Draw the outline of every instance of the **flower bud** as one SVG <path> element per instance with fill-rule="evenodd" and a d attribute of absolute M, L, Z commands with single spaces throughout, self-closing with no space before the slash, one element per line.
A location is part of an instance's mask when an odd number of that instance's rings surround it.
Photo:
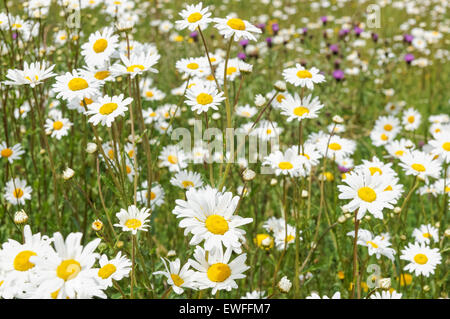
<path fill-rule="evenodd" d="M 23 209 L 19 211 L 17 211 L 14 215 L 14 223 L 18 225 L 23 224 L 25 224 L 28 220 L 28 216 L 24 210 Z"/>

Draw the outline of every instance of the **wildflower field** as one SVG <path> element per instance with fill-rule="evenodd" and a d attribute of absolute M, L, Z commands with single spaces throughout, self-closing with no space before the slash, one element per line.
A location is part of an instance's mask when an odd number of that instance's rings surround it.
<path fill-rule="evenodd" d="M 449 2 L 444 0 L 308 0 L 214 0 L 199 2 L 176 0 L 37 0 L 0 2 L 0 298 L 69 299 L 103 298 L 126 299 L 208 299 L 212 298 L 283 299 L 382 299 L 449 298 L 450 121 L 450 27 Z"/>

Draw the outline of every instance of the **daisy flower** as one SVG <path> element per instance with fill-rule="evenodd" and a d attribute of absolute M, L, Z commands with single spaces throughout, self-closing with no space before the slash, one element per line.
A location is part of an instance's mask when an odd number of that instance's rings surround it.
<path fill-rule="evenodd" d="M 147 218 L 150 216 L 149 209 L 147 208 L 138 209 L 135 205 L 130 205 L 127 210 L 122 209 L 115 215 L 119 219 L 119 223 L 114 225 L 114 226 L 122 228 L 122 231 L 131 231 L 133 235 L 136 235 L 138 230 L 147 231 L 147 228 L 151 226 L 147 225 L 148 221 L 149 222 Z"/>
<path fill-rule="evenodd" d="M 382 290 L 381 293 L 378 291 L 377 291 L 370 296 L 370 299 L 401 299 L 402 297 L 402 293 L 399 293 L 394 290 L 392 292 L 390 291 Z"/>
<path fill-rule="evenodd" d="M 391 142 L 385 145 L 385 147 L 390 156 L 399 159 L 406 153 L 410 150 L 414 150 L 414 145 L 412 141 L 403 138 L 399 140 L 397 140 L 391 141 Z"/>
<path fill-rule="evenodd" d="M 0 142 L 0 158 L 5 158 L 8 162 L 12 164 L 14 160 L 18 160 L 21 159 L 21 155 L 25 153 L 25 152 L 22 148 L 21 144 L 15 144 L 14 146 L 10 147 L 7 146 L 6 142 L 2 142 L 1 144 Z"/>
<path fill-rule="evenodd" d="M 122 64 L 117 63 L 111 66 L 111 72 L 115 75 L 130 75 L 133 79 L 136 75 L 140 75 L 148 71 L 155 73 L 158 73 L 158 70 L 151 68 L 159 61 L 160 55 L 156 53 L 148 52 L 136 53 L 132 52 L 129 59 L 125 54 L 121 54 L 120 57 Z"/>
<path fill-rule="evenodd" d="M 335 135 L 321 139 L 318 143 L 318 149 L 322 155 L 332 159 L 340 159 L 348 157 L 353 154 L 356 148 L 356 143 L 352 140 L 348 139 Z"/>
<path fill-rule="evenodd" d="M 154 122 L 159 120 L 160 119 L 158 113 L 156 113 L 153 109 L 149 107 L 148 109 L 144 110 L 143 111 L 143 116 L 145 124 L 150 124 Z"/>
<path fill-rule="evenodd" d="M 26 181 L 18 178 L 14 178 L 7 182 L 4 191 L 4 197 L 7 201 L 13 205 L 24 205 L 26 200 L 30 200 L 31 198 L 32 188 L 27 185 Z"/>
<path fill-rule="evenodd" d="M 84 70 L 73 70 L 72 73 L 67 72 L 65 75 L 57 76 L 56 79 L 56 83 L 52 86 L 53 91 L 57 94 L 56 98 L 62 98 L 69 101 L 76 98 L 80 100 L 80 101 L 84 98 L 91 98 L 99 94 L 99 88 L 101 84 L 92 74 Z"/>
<path fill-rule="evenodd" d="M 256 135 L 263 141 L 267 141 L 273 138 L 277 138 L 284 130 L 281 126 L 280 128 L 276 122 L 274 122 L 266 120 L 261 120 L 259 126 L 255 129 L 254 130 L 252 134 Z"/>
<path fill-rule="evenodd" d="M 291 149 L 289 149 L 284 153 L 278 150 L 268 156 L 264 160 L 263 165 L 269 165 L 273 169 L 274 169 L 277 176 L 281 175 L 285 175 L 289 174 L 292 177 L 297 176 L 300 172 L 302 161 L 298 153 Z"/>
<path fill-rule="evenodd" d="M 151 188 L 150 193 L 148 191 L 148 182 L 144 181 L 141 185 L 140 189 L 137 194 L 137 201 L 142 204 L 146 205 L 148 200 L 147 200 L 150 196 L 150 207 L 153 209 L 160 206 L 164 203 L 164 200 L 165 192 L 161 185 L 157 183 L 154 183 Z"/>
<path fill-rule="evenodd" d="M 436 266 L 441 263 L 441 255 L 438 248 L 430 248 L 424 243 L 410 243 L 405 249 L 401 251 L 402 255 L 401 254 L 400 259 L 410 262 L 403 269 L 415 274 L 416 276 L 421 275 L 428 277 L 429 275 L 434 273 Z"/>
<path fill-rule="evenodd" d="M 402 123 L 404 126 L 405 130 L 409 131 L 413 131 L 417 129 L 420 125 L 421 121 L 421 114 L 416 110 L 412 108 L 408 108 L 403 114 L 402 119 Z"/>
<path fill-rule="evenodd" d="M 340 193 L 338 197 L 340 199 L 351 199 L 351 202 L 344 206 L 351 212 L 357 210 L 357 219 L 361 220 L 368 210 L 376 218 L 383 219 L 383 215 L 382 212 L 384 208 L 394 209 L 393 205 L 397 202 L 394 198 L 394 194 L 384 191 L 389 184 L 390 180 L 383 176 L 383 177 L 378 174 L 372 175 L 365 171 L 353 172 L 346 174 L 344 181 L 347 185 L 337 185 Z"/>
<path fill-rule="evenodd" d="M 305 87 L 312 90 L 314 88 L 314 84 L 325 82 L 325 78 L 324 75 L 320 74 L 318 69 L 314 67 L 310 69 L 306 69 L 301 65 L 298 62 L 295 67 L 286 69 L 283 72 L 283 76 L 286 82 L 288 82 L 296 86 Z"/>
<path fill-rule="evenodd" d="M 340 292 L 338 292 L 334 293 L 332 297 L 330 298 L 329 297 L 325 295 L 321 297 L 318 293 L 314 292 L 312 292 L 310 296 L 306 297 L 306 299 L 337 299 L 341 299 L 341 295 Z"/>
<path fill-rule="evenodd" d="M 244 265 L 247 257 L 245 253 L 240 255 L 230 262 L 232 250 L 227 248 L 225 252 L 223 252 L 222 246 L 214 252 L 206 252 L 202 247 L 197 246 L 193 255 L 196 260 L 190 259 L 189 262 L 198 272 L 194 275 L 194 277 L 199 289 L 212 288 L 212 296 L 219 290 L 223 290 L 230 291 L 239 287 L 238 286 L 235 280 L 247 277 L 243 273 L 251 267 Z"/>
<path fill-rule="evenodd" d="M 166 271 L 157 271 L 152 273 L 155 275 L 164 275 L 167 279 L 168 284 L 171 285 L 174 292 L 179 295 L 183 293 L 185 288 L 196 289 L 194 280 L 195 276 L 195 272 L 190 269 L 190 264 L 188 261 L 182 268 L 179 258 L 172 262 L 168 260 L 161 257 Z M 169 263 L 169 266 L 166 264 Z"/>
<path fill-rule="evenodd" d="M 395 115 L 399 113 L 403 108 L 406 104 L 406 102 L 402 101 L 398 101 L 400 102 L 388 102 L 385 107 L 386 112 L 387 112 L 392 115 Z"/>
<path fill-rule="evenodd" d="M 201 114 L 203 112 L 207 112 L 209 109 L 218 110 L 218 105 L 226 98 L 222 95 L 225 93 L 221 92 L 219 93 L 215 86 L 208 84 L 199 84 L 189 88 L 186 92 L 186 96 L 187 100 L 184 102 L 190 106 L 191 106 L 192 110 L 197 112 L 197 114 Z"/>
<path fill-rule="evenodd" d="M 96 126 L 100 123 L 101 125 L 105 126 L 110 127 L 115 118 L 119 116 L 123 116 L 128 109 L 127 105 L 131 104 L 134 99 L 129 97 L 124 100 L 124 95 L 120 94 L 119 96 L 114 96 L 110 97 L 107 95 L 98 99 L 97 101 L 89 105 L 88 110 L 84 113 L 87 115 L 94 115 L 89 118 L 89 122 Z"/>
<path fill-rule="evenodd" d="M 262 33 L 261 29 L 258 28 L 249 22 L 238 18 L 232 18 L 231 16 L 227 16 L 225 19 L 221 18 L 214 18 L 215 26 L 218 30 L 220 34 L 224 36 L 225 40 L 229 38 L 234 37 L 234 41 L 238 41 L 241 39 L 253 40 L 256 41 L 256 37 L 252 33 Z"/>
<path fill-rule="evenodd" d="M 404 154 L 400 159 L 401 162 L 399 164 L 404 170 L 406 175 L 418 176 L 418 178 L 428 181 L 428 177 L 438 178 L 441 170 L 441 164 L 436 160 L 434 160 L 434 156 L 418 150 L 414 150 Z"/>
<path fill-rule="evenodd" d="M 394 261 L 395 250 L 388 247 L 392 244 L 383 236 L 375 236 L 369 231 L 361 228 L 358 232 L 357 244 L 368 248 L 369 257 L 375 254 L 377 259 L 379 259 L 381 255 L 385 256 L 391 260 Z M 350 231 L 352 232 L 347 233 L 348 236 L 355 237 L 355 231 Z"/>
<path fill-rule="evenodd" d="M 203 57 L 200 57 L 196 58 L 185 58 L 180 60 L 176 62 L 176 67 L 179 72 L 187 75 L 193 77 L 200 77 L 207 73 L 207 68 L 209 68 L 209 66 Z"/>
<path fill-rule="evenodd" d="M 179 187 L 183 189 L 198 188 L 202 186 L 203 182 L 200 174 L 195 172 L 187 171 L 181 171 L 176 173 L 174 177 L 171 178 L 170 183 L 175 186 Z"/>
<path fill-rule="evenodd" d="M 97 273 L 98 279 L 105 288 L 113 286 L 112 280 L 119 281 L 124 278 L 128 276 L 131 270 L 131 263 L 129 259 L 124 256 L 122 256 L 120 250 L 117 255 L 112 259 L 108 260 L 108 257 L 104 254 L 100 257 L 99 262 L 100 267 Z"/>
<path fill-rule="evenodd" d="M 22 244 L 12 239 L 10 239 L 2 245 L 2 249 L 0 251 L 0 269 L 2 270 L 3 280 L 1 285 L 3 293 L 0 291 L 0 296 L 10 299 L 18 296 L 24 289 L 27 283 L 31 283 L 33 274 L 36 272 L 36 258 L 40 257 L 45 258 L 51 248 L 50 247 L 50 241 L 47 236 L 43 236 L 39 233 L 33 235 L 29 225 L 25 225 L 23 230 L 24 238 L 24 243 Z"/>
<path fill-rule="evenodd" d="M 281 110 L 281 114 L 287 116 L 287 122 L 291 122 L 292 120 L 296 120 L 300 121 L 306 118 L 318 118 L 318 111 L 323 108 L 324 105 L 320 103 L 318 96 L 313 99 L 311 94 L 301 100 L 300 96 L 295 92 L 295 96 L 290 95 L 282 101 L 280 106 Z"/>
<path fill-rule="evenodd" d="M 89 65 L 85 67 L 85 70 L 92 74 L 96 80 L 97 80 L 102 84 L 103 84 L 107 81 L 112 81 L 115 79 L 110 70 L 110 66 L 106 64 L 101 64 L 99 65 L 94 65 L 96 66 Z"/>
<path fill-rule="evenodd" d="M 376 121 L 375 123 L 374 130 L 383 132 L 387 135 L 390 135 L 393 139 L 401 130 L 401 128 L 399 119 L 394 116 L 380 116 Z"/>
<path fill-rule="evenodd" d="M 209 7 L 201 8 L 203 7 L 202 2 L 195 5 L 187 5 L 186 9 L 184 9 L 178 14 L 183 18 L 175 22 L 176 26 L 177 26 L 178 30 L 182 30 L 188 28 L 191 32 L 196 30 L 198 28 L 205 30 L 212 19 L 210 18 L 211 14 L 209 11 Z"/>
<path fill-rule="evenodd" d="M 33 88 L 37 85 L 41 84 L 45 80 L 49 78 L 54 77 L 56 74 L 52 72 L 55 66 L 53 65 L 49 66 L 47 62 L 37 62 L 29 64 L 29 66 L 27 62 L 24 62 L 24 70 L 13 69 L 9 69 L 6 75 L 6 77 L 10 80 L 2 82 L 7 85 L 30 85 L 31 88 Z"/>
<path fill-rule="evenodd" d="M 412 235 L 415 239 L 417 242 L 421 243 L 430 244 L 431 240 L 431 239 L 435 242 L 439 241 L 438 229 L 434 227 L 429 224 L 425 225 L 421 225 L 420 228 L 415 228 L 413 231 Z"/>
<path fill-rule="evenodd" d="M 295 227 L 292 226 L 288 224 L 286 229 L 284 224 L 281 230 L 275 233 L 274 234 L 275 240 L 275 244 L 278 250 L 282 250 L 290 244 L 292 244 L 295 242 L 296 234 Z"/>
<path fill-rule="evenodd" d="M 234 214 L 239 200 L 239 196 L 233 196 L 231 192 L 221 192 L 214 188 L 209 186 L 199 189 L 190 188 L 186 193 L 186 200 L 176 200 L 176 205 L 172 212 L 177 218 L 181 218 L 179 225 L 181 228 L 185 228 L 185 235 L 192 232 L 193 236 L 190 242 L 191 245 L 196 245 L 205 240 L 204 248 L 208 251 L 214 251 L 223 244 L 225 247 L 233 249 L 237 253 L 241 253 L 241 242 L 245 240 L 244 236 L 245 231 L 237 227 L 245 225 L 252 222 L 253 218 L 244 218 Z"/>
<path fill-rule="evenodd" d="M 46 120 L 45 125 L 45 129 L 46 133 L 59 140 L 62 139 L 60 138 L 69 134 L 69 130 L 72 126 L 74 124 L 70 122 L 68 118 L 63 118 L 61 112 L 56 112 L 53 116 L 47 119 Z"/>
<path fill-rule="evenodd" d="M 53 235 L 53 241 L 54 249 L 51 249 L 46 258 L 36 258 L 36 265 L 39 270 L 35 279 L 37 287 L 33 293 L 35 298 L 71 299 L 80 298 L 90 298 L 94 296 L 105 298 L 106 296 L 102 291 L 96 279 L 96 271 L 92 267 L 99 255 L 94 252 L 101 240 L 98 238 L 90 242 L 85 246 L 81 245 L 82 233 L 70 233 L 65 240 L 59 232 Z"/>
<path fill-rule="evenodd" d="M 162 150 L 158 158 L 161 162 L 161 167 L 168 167 L 170 172 L 177 172 L 187 167 L 187 161 L 188 157 L 180 147 L 176 145 L 166 145 Z"/>
<path fill-rule="evenodd" d="M 257 113 L 258 109 L 247 104 L 244 106 L 240 106 L 236 107 L 236 115 L 242 117 L 246 118 L 250 118 L 254 116 Z"/>
<path fill-rule="evenodd" d="M 118 45 L 118 41 L 119 37 L 117 35 L 113 35 L 113 28 L 104 28 L 102 32 L 98 31 L 90 35 L 88 42 L 81 46 L 81 53 L 84 57 L 87 65 L 94 66 L 100 65 L 104 65 L 109 59 L 112 54 L 115 50 Z"/>
<path fill-rule="evenodd" d="M 233 81 L 238 77 L 241 75 L 241 70 L 242 64 L 240 60 L 236 58 L 233 58 L 228 60 L 226 72 L 225 69 L 225 61 L 222 61 L 219 65 L 216 71 L 216 74 L 217 78 L 222 85 L 224 81 L 224 75 L 226 74 L 227 81 Z"/>
<path fill-rule="evenodd" d="M 450 131 L 448 130 L 449 131 L 444 131 L 435 135 L 433 140 L 430 140 L 429 143 L 433 148 L 432 153 L 439 156 L 439 158 L 440 158 L 447 163 L 450 163 Z"/>

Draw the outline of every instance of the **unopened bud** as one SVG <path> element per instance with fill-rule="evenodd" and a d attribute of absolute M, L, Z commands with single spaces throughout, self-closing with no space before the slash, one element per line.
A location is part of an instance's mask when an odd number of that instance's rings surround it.
<path fill-rule="evenodd" d="M 283 81 L 279 81 L 275 82 L 274 86 L 276 90 L 282 92 L 286 91 L 286 83 Z"/>
<path fill-rule="evenodd" d="M 63 178 L 64 180 L 68 180 L 72 178 L 73 177 L 75 172 L 70 168 L 66 168 L 63 172 Z"/>
<path fill-rule="evenodd" d="M 91 226 L 94 231 L 100 231 L 103 227 L 103 223 L 99 220 L 98 219 L 96 220 L 92 223 L 92 226 Z"/>
<path fill-rule="evenodd" d="M 254 179 L 256 175 L 256 173 L 252 170 L 247 168 L 243 171 L 242 176 L 243 180 L 246 181 L 250 181 Z"/>
<path fill-rule="evenodd" d="M 285 276 L 279 281 L 278 286 L 279 290 L 283 293 L 288 293 L 290 290 L 292 286 L 292 284 L 290 280 Z"/>
<path fill-rule="evenodd" d="M 14 215 L 14 223 L 18 225 L 26 223 L 28 220 L 28 216 L 24 210 L 22 209 L 23 210 L 17 211 Z"/>
<path fill-rule="evenodd" d="M 86 151 L 87 153 L 91 154 L 97 151 L 97 145 L 98 144 L 94 143 L 91 142 L 87 144 Z"/>

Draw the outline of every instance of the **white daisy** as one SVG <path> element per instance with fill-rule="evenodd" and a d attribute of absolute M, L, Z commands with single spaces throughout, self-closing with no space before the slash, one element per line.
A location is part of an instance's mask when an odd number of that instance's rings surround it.
<path fill-rule="evenodd" d="M 84 113 L 87 115 L 94 115 L 89 118 L 89 122 L 96 126 L 100 123 L 101 125 L 105 126 L 110 127 L 115 118 L 119 116 L 123 116 L 128 109 L 127 105 L 131 104 L 134 99 L 129 97 L 124 100 L 124 95 L 120 94 L 119 96 L 114 96 L 110 97 L 107 95 L 98 99 L 97 101 L 89 105 L 88 110 Z"/>
<path fill-rule="evenodd" d="M 5 143 L 7 142 L 3 142 L 1 143 L 0 144 L 0 158 L 5 158 L 8 162 L 12 164 L 14 162 L 13 161 L 21 159 L 21 155 L 25 153 L 25 152 L 22 148 L 21 144 L 15 144 L 14 146 L 10 147 Z"/>
<path fill-rule="evenodd" d="M 416 276 L 421 275 L 428 277 L 429 275 L 434 273 L 436 266 L 440 264 L 442 258 L 438 248 L 431 249 L 424 243 L 410 243 L 405 249 L 401 251 L 402 254 L 400 258 L 409 262 L 411 262 L 404 267 L 404 270 L 410 271 L 411 273 L 415 273 Z"/>
<path fill-rule="evenodd" d="M 318 118 L 318 111 L 323 108 L 324 105 L 320 103 L 318 96 L 313 99 L 311 94 L 301 100 L 300 96 L 295 92 L 295 96 L 289 95 L 282 101 L 280 106 L 281 110 L 281 114 L 287 116 L 287 122 L 291 122 L 292 120 L 296 120 L 300 121 L 306 118 Z"/>
<path fill-rule="evenodd" d="M 219 33 L 225 37 L 225 40 L 229 38 L 234 37 L 234 41 L 239 41 L 240 39 L 255 40 L 256 42 L 256 38 L 252 33 L 262 33 L 261 29 L 258 28 L 249 22 L 238 18 L 234 18 L 228 15 L 225 19 L 221 18 L 214 18 L 214 22 L 216 23 L 215 27 L 219 30 Z"/>
<path fill-rule="evenodd" d="M 122 209 L 115 215 L 119 220 L 119 224 L 114 224 L 114 226 L 122 228 L 122 231 L 131 231 L 133 235 L 136 235 L 138 230 L 147 231 L 147 228 L 151 226 L 147 225 L 148 221 L 149 223 L 148 217 L 150 216 L 149 209 L 147 208 L 138 209 L 135 205 L 130 205 L 127 210 Z"/>
<path fill-rule="evenodd" d="M 208 24 L 213 20 L 210 18 L 211 14 L 209 11 L 209 7 L 201 8 L 203 7 L 202 2 L 195 5 L 187 5 L 186 8 L 182 10 L 179 14 L 182 18 L 182 19 L 175 22 L 178 29 L 181 30 L 187 28 L 191 31 L 195 31 L 198 27 L 203 30 L 207 28 Z"/>
<path fill-rule="evenodd" d="M 26 200 L 30 200 L 31 198 L 32 188 L 27 185 L 26 181 L 18 178 L 14 178 L 7 182 L 4 191 L 4 197 L 7 201 L 13 205 L 24 205 Z"/>
<path fill-rule="evenodd" d="M 325 82 L 325 78 L 324 75 L 320 74 L 318 69 L 314 67 L 310 69 L 305 69 L 301 64 L 297 63 L 295 67 L 286 69 L 283 72 L 283 76 L 286 81 L 296 86 L 305 87 L 312 90 L 314 88 L 314 84 Z"/>
<path fill-rule="evenodd" d="M 179 258 L 172 262 L 161 257 L 166 271 L 159 271 L 153 272 L 154 275 L 158 275 L 160 274 L 166 276 L 169 285 L 171 285 L 174 292 L 179 295 L 185 292 L 183 288 L 196 289 L 195 280 L 195 272 L 190 269 L 190 265 L 189 260 L 182 268 Z M 169 263 L 169 266 L 166 264 Z"/>

